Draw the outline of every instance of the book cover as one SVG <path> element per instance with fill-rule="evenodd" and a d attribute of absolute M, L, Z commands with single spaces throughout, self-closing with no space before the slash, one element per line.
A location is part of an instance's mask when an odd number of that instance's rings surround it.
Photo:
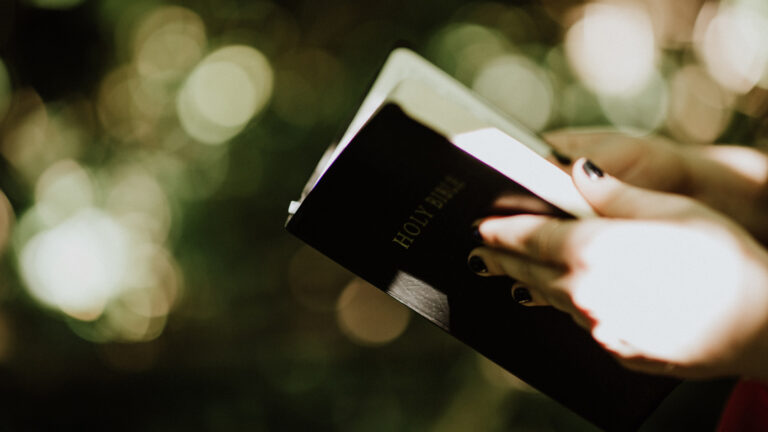
<path fill-rule="evenodd" d="M 478 278 L 465 264 L 469 251 L 477 246 L 470 233 L 473 221 L 494 214 L 535 213 L 571 217 L 452 143 L 447 138 L 410 117 L 396 103 L 385 103 L 346 145 L 306 195 L 285 226 L 300 239 L 390 295 L 540 391 L 606 430 L 636 430 L 678 382 L 674 380 L 636 373 L 623 368 L 565 314 L 551 308 L 528 308 L 518 305 L 510 296 L 511 281 L 507 278 Z"/>

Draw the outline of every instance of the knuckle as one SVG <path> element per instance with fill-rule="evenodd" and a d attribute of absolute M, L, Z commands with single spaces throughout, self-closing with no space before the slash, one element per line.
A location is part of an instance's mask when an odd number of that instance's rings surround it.
<path fill-rule="evenodd" d="M 513 277 L 524 282 L 531 284 L 535 284 L 535 273 L 532 264 L 524 260 L 516 260 L 510 268 L 505 269 L 508 274 Z"/>

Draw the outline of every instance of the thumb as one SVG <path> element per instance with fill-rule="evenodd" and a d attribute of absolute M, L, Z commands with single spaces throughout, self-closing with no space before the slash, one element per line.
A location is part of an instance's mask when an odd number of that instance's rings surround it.
<path fill-rule="evenodd" d="M 627 184 L 604 172 L 587 158 L 581 158 L 573 166 L 572 176 L 575 185 L 582 195 L 599 215 L 608 217 L 634 219 L 657 219 L 688 215 L 696 205 L 694 201 L 687 197 L 644 189 Z"/>

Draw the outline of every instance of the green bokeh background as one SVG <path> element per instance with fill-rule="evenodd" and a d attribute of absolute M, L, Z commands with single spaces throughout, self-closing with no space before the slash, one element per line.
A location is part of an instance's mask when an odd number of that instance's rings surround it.
<path fill-rule="evenodd" d="M 0 278 L 0 430 L 19 430 L 174 430 L 495 431 L 594 430 L 558 404 L 494 371 L 473 352 L 414 314 L 403 334 L 387 344 L 372 346 L 349 338 L 339 328 L 333 302 L 352 276 L 312 253 L 282 230 L 289 201 L 296 199 L 322 153 L 355 110 L 367 86 L 390 49 L 402 40 L 469 84 L 470 76 L 442 35 L 459 25 L 476 25 L 503 41 L 509 51 L 528 58 L 549 74 L 556 92 L 577 81 L 561 54 L 568 12 L 583 3 L 578 1 L 482 3 L 445 0 L 371 2 L 204 0 L 181 2 L 103 0 L 74 2 L 0 0 L 0 57 L 9 73 L 11 90 L 33 89 L 51 113 L 84 101 L 86 107 L 67 117 L 86 131 L 75 160 L 92 172 L 109 172 L 115 161 L 140 154 L 170 152 L 147 139 L 120 140 L 100 124 L 94 106 L 102 82 L 110 72 L 131 59 L 127 41 L 132 18 L 167 4 L 181 6 L 200 16 L 208 34 L 206 52 L 234 43 L 254 47 L 269 59 L 275 78 L 272 100 L 238 135 L 217 148 L 190 141 L 180 184 L 166 189 L 172 212 L 170 234 L 164 244 L 178 265 L 184 285 L 158 336 L 141 342 L 93 338 L 93 325 L 44 306 L 26 291 L 18 267 L 18 250 L 8 249 Z M 759 144 L 764 132 L 764 96 L 757 95 L 760 109 L 736 110 L 718 140 Z M 583 90 L 570 117 L 557 109 L 566 103 L 556 97 L 546 128 L 610 123 L 589 91 Z M 34 184 L 14 162 L 3 157 L 0 180 L 18 218 L 35 204 Z M 686 406 L 698 404 L 698 417 L 687 417 L 688 424 L 706 424 L 717 417 L 719 399 L 710 402 L 702 395 L 724 387 L 703 385 L 681 396 L 677 418 L 686 418 Z M 301 299 L 291 283 L 306 272 L 323 281 L 323 290 Z M 663 62 L 669 71 L 691 59 L 690 46 L 665 50 Z M 0 124 L 0 134 L 14 129 L 16 117 L 8 116 Z M 172 115 L 156 133 L 178 129 Z M 508 11 L 503 17 L 487 11 Z"/>

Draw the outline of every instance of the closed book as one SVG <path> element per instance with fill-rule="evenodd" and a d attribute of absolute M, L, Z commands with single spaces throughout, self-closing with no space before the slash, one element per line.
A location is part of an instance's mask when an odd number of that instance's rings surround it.
<path fill-rule="evenodd" d="M 466 264 L 469 252 L 479 245 L 471 233 L 474 221 L 487 216 L 526 213 L 545 214 L 563 218 L 595 216 L 574 188 L 569 176 L 544 158 L 549 149 L 537 137 L 501 115 L 481 99 L 412 52 L 399 48 L 390 56 L 359 112 L 340 141 L 322 160 L 299 201 L 292 203 L 286 230 L 399 301 L 543 393 L 606 430 L 636 430 L 678 382 L 674 380 L 633 372 L 623 368 L 567 315 L 549 307 L 522 307 L 510 295 L 511 279 L 504 277 L 480 278 Z"/>

